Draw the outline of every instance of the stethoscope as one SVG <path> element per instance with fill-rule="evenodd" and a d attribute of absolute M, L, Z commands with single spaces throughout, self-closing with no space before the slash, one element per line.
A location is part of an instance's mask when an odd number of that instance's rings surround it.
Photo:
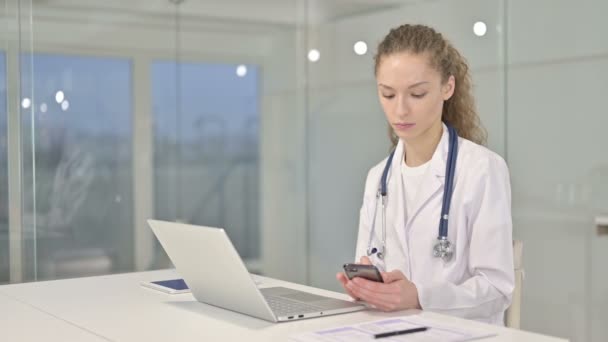
<path fill-rule="evenodd" d="M 455 129 L 451 126 L 447 126 L 449 134 L 449 145 L 446 169 L 446 179 L 444 187 L 443 200 L 438 232 L 437 242 L 433 247 L 433 256 L 440 258 L 446 262 L 450 261 L 453 255 L 453 247 L 447 236 L 448 234 L 448 221 L 449 211 L 453 189 L 453 182 L 454 178 L 456 161 L 458 152 L 458 136 Z M 376 197 L 376 201 L 368 245 L 367 254 L 369 256 L 376 254 L 379 259 L 384 259 L 386 252 L 386 214 L 387 192 L 387 181 L 389 170 L 395 153 L 394 149 L 389 156 L 383 171 Z M 380 197 L 382 206 L 382 243 L 380 248 L 372 247 L 372 240 L 374 235 L 377 210 L 378 204 L 377 202 Z"/>

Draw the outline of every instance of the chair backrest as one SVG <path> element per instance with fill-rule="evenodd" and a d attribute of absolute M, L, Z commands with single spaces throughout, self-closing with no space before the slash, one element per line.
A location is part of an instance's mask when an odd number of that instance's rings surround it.
<path fill-rule="evenodd" d="M 518 240 L 514 240 L 513 243 L 514 270 L 515 278 L 515 285 L 512 297 L 512 303 L 505 313 L 505 324 L 507 327 L 520 329 L 521 304 L 522 292 L 522 286 L 524 274 L 522 258 L 523 250 L 523 242 Z"/>

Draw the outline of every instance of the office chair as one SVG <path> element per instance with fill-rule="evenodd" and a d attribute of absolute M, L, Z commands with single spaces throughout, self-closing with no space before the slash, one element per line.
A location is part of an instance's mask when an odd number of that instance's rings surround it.
<path fill-rule="evenodd" d="M 523 253 L 523 242 L 518 240 L 513 240 L 513 248 L 515 284 L 514 290 L 512 296 L 512 302 L 509 308 L 505 312 L 505 325 L 510 328 L 514 328 L 519 329 L 520 327 L 521 303 L 522 293 L 522 286 L 524 275 L 522 255 Z"/>

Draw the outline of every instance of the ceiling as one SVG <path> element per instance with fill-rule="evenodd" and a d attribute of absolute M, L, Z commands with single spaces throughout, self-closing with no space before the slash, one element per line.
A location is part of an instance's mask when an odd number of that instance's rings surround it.
<path fill-rule="evenodd" d="M 266 25 L 292 26 L 305 22 L 309 24 L 314 24 L 382 11 L 402 6 L 409 3 L 418 2 L 414 0 L 103 0 L 31 0 L 33 14 L 41 16 L 51 13 L 55 16 L 62 16 L 68 19 L 75 16 L 106 15 L 110 17 L 130 15 L 134 17 L 173 17 L 177 6 L 180 15 L 190 20 L 213 21 Z M 179 5 L 174 4 L 179 1 Z"/>

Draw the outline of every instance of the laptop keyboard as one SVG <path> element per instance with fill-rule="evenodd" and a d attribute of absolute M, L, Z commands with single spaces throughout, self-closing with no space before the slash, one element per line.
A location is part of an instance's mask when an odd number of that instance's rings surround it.
<path fill-rule="evenodd" d="M 283 297 L 263 294 L 265 298 L 275 315 L 280 316 L 286 316 L 299 314 L 303 314 L 323 311 L 323 308 L 287 299 Z"/>

